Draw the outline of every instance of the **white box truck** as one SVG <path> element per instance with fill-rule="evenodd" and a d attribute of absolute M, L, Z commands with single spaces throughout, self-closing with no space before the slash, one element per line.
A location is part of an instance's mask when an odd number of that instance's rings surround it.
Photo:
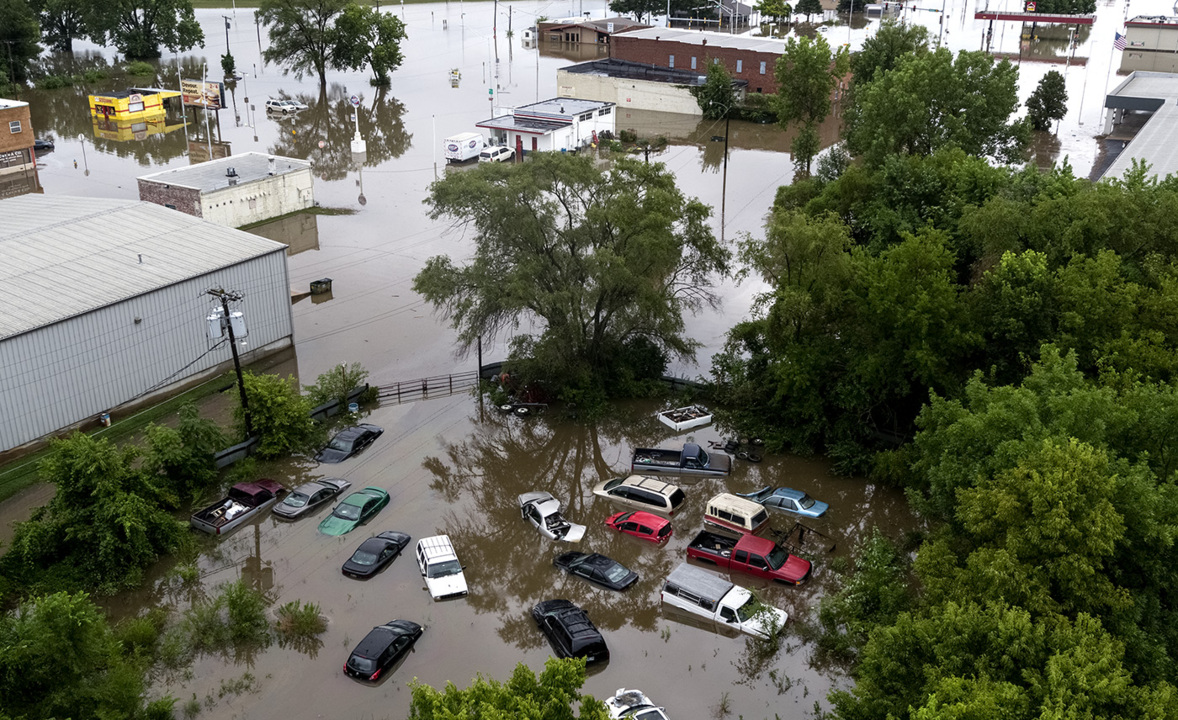
<path fill-rule="evenodd" d="M 758 637 L 765 638 L 769 637 L 767 623 L 775 623 L 782 628 L 789 618 L 783 610 L 770 606 L 763 606 L 754 598 L 749 590 L 694 566 L 683 563 L 671 572 L 660 595 L 661 602 L 700 616 L 712 621 L 717 627 L 726 627 Z M 767 615 L 757 614 L 762 606 L 768 611 Z"/>
<path fill-rule="evenodd" d="M 443 143 L 444 156 L 449 163 L 461 163 L 478 157 L 484 148 L 484 139 L 480 133 L 465 133 L 446 138 Z"/>

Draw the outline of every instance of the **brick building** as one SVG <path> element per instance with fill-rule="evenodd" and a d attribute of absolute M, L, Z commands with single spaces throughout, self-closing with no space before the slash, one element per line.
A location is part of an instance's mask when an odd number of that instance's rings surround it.
<path fill-rule="evenodd" d="M 784 40 L 738 36 L 712 32 L 704 32 L 661 27 L 637 30 L 616 34 L 611 37 L 611 58 L 685 71 L 695 71 L 706 76 L 708 64 L 715 62 L 721 62 L 735 79 L 747 81 L 749 93 L 775 93 L 777 89 L 774 72 L 777 59 L 782 55 L 785 45 Z"/>
<path fill-rule="evenodd" d="M 34 168 L 36 163 L 34 152 L 34 132 L 31 124 L 29 104 L 22 101 L 0 99 L 0 173 L 25 170 Z"/>

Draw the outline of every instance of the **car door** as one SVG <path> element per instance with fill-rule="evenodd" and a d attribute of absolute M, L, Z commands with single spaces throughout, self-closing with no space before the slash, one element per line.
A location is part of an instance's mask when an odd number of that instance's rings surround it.
<path fill-rule="evenodd" d="M 308 502 L 308 507 L 312 508 L 316 507 L 326 501 L 331 497 L 331 491 L 326 489 L 321 489 L 313 494 Z"/>
<path fill-rule="evenodd" d="M 638 533 L 640 527 L 638 523 L 633 521 L 628 521 L 621 524 L 619 530 L 620 528 L 623 532 L 634 533 Z"/>
<path fill-rule="evenodd" d="M 366 522 L 374 514 L 378 504 L 378 499 L 376 498 L 370 497 L 365 500 L 365 503 L 362 509 L 360 521 L 362 523 Z"/>
<path fill-rule="evenodd" d="M 646 525 L 637 525 L 637 532 L 639 536 L 645 539 L 650 539 L 653 537 L 654 533 L 653 529 Z"/>

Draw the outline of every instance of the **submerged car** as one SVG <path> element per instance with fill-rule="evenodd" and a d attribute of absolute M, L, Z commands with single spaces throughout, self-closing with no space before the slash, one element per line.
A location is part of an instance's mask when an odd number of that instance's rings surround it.
<path fill-rule="evenodd" d="M 342 567 L 343 574 L 360 578 L 370 577 L 395 560 L 411 540 L 408 534 L 395 531 L 386 531 L 364 541 Z"/>
<path fill-rule="evenodd" d="M 294 100 L 286 99 L 277 99 L 271 98 L 266 101 L 265 106 L 267 112 L 286 114 L 292 113 L 307 109 L 308 105 Z"/>
<path fill-rule="evenodd" d="M 408 652 L 423 633 L 423 629 L 419 624 L 405 620 L 395 620 L 372 629 L 351 653 L 343 668 L 346 675 L 369 681 L 376 681 L 390 667 Z"/>
<path fill-rule="evenodd" d="M 784 487 L 773 488 L 766 486 L 752 493 L 738 494 L 739 497 L 747 498 L 755 501 L 770 509 L 785 511 L 799 516 L 817 518 L 822 516 L 830 507 L 827 503 L 815 500 L 802 491 Z"/>
<path fill-rule="evenodd" d="M 424 538 L 418 542 L 416 554 L 420 572 L 433 599 L 442 600 L 467 596 L 468 590 L 464 574 L 464 567 L 458 559 L 453 545 L 448 536 L 440 535 Z"/>
<path fill-rule="evenodd" d="M 55 149 L 55 142 L 50 138 L 34 138 L 34 152 L 43 151 L 50 151 Z"/>
<path fill-rule="evenodd" d="M 595 495 L 637 508 L 667 515 L 672 517 L 685 500 L 684 492 L 677 486 L 654 477 L 639 475 L 633 475 L 626 477 L 620 477 L 596 484 L 591 492 Z"/>
<path fill-rule="evenodd" d="M 334 497 L 351 486 L 351 482 L 341 478 L 325 478 L 303 484 L 296 488 L 279 504 L 274 507 L 273 514 L 284 519 L 295 519 L 307 514 L 320 507 Z"/>
<path fill-rule="evenodd" d="M 638 574 L 630 570 L 620 563 L 604 555 L 597 553 L 589 554 L 573 551 L 564 553 L 553 560 L 555 566 L 604 587 L 615 590 L 624 590 L 639 579 Z"/>
<path fill-rule="evenodd" d="M 362 451 L 383 433 L 383 429 L 375 425 L 367 424 L 362 424 L 344 429 L 335 435 L 324 449 L 317 454 L 315 460 L 324 463 L 339 463 Z"/>
<path fill-rule="evenodd" d="M 522 517 L 533 525 L 541 534 L 550 539 L 578 542 L 583 538 L 586 530 L 585 526 L 569 522 L 561 514 L 561 502 L 545 491 L 533 491 L 518 496 Z"/>
<path fill-rule="evenodd" d="M 549 640 L 556 655 L 561 658 L 577 657 L 584 658 L 587 664 L 607 662 L 609 658 L 609 651 L 602 636 L 583 610 L 567 600 L 561 599 L 543 601 L 532 608 L 531 614 L 541 630 Z"/>
<path fill-rule="evenodd" d="M 319 524 L 318 530 L 324 534 L 334 536 L 343 535 L 369 520 L 389 503 L 389 493 L 383 489 L 374 487 L 367 487 L 348 496 L 335 507 L 330 515 Z"/>
<path fill-rule="evenodd" d="M 660 543 L 670 538 L 673 531 L 669 520 L 645 511 L 619 512 L 606 519 L 604 524 L 616 530 L 651 542 Z"/>
<path fill-rule="evenodd" d="M 669 720 L 664 708 L 655 706 L 651 700 L 641 690 L 629 690 L 619 687 L 614 696 L 604 700 L 610 720 L 619 720 L 625 718 L 636 720 Z"/>

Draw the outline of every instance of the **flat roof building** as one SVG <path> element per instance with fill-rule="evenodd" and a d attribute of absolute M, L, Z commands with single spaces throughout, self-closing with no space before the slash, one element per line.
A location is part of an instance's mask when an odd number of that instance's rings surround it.
<path fill-rule="evenodd" d="M 749 93 L 775 93 L 777 89 L 775 73 L 777 59 L 784 53 L 785 40 L 660 27 L 635 30 L 614 35 L 611 39 L 611 58 L 672 69 L 690 71 L 705 75 L 710 64 L 720 62 L 733 78 L 747 82 Z"/>
<path fill-rule="evenodd" d="M 0 173 L 13 172 L 35 168 L 36 161 L 34 151 L 34 131 L 31 125 L 30 109 L 27 102 L 0 98 Z"/>
<path fill-rule="evenodd" d="M 161 205 L 229 227 L 238 227 L 267 220 L 312 207 L 314 203 L 314 188 L 310 161 L 253 152 L 248 152 L 197 164 L 170 169 L 138 177 L 140 200 Z"/>
<path fill-rule="evenodd" d="M 1122 52 L 1119 72 L 1124 73 L 1140 70 L 1171 73 L 1178 72 L 1178 17 L 1168 16 L 1137 16 L 1126 22 L 1125 47 Z"/>
<path fill-rule="evenodd" d="M 139 201 L 28 195 L 0 201 L 0 285 L 6 290 L 5 311 L 0 314 L 0 452 L 15 448 L 138 400 L 218 373 L 233 361 L 227 342 L 208 339 L 206 316 L 221 303 L 205 293 L 213 287 L 242 293 L 242 300 L 230 309 L 245 313 L 247 361 L 291 346 L 293 330 L 285 245 Z"/>
<path fill-rule="evenodd" d="M 531 151 L 573 151 L 589 145 L 597 134 L 606 131 L 613 133 L 615 129 L 614 103 L 577 99 L 578 98 L 555 98 L 510 109 L 505 114 L 477 123 L 477 127 L 489 130 L 493 144 L 513 146 L 519 155 Z"/>
<path fill-rule="evenodd" d="M 1178 173 L 1178 74 L 1141 71 L 1136 71 L 1107 95 L 1105 102 L 1106 114 L 1105 135 L 1109 134 L 1128 112 L 1145 112 L 1153 114 L 1100 177 L 1102 178 L 1121 178 L 1135 159 L 1149 163 L 1149 174 L 1161 177 Z"/>

